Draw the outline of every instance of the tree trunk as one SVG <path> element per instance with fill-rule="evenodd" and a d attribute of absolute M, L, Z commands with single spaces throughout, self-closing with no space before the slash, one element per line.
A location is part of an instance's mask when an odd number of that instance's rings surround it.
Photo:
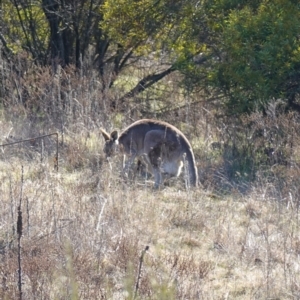
<path fill-rule="evenodd" d="M 49 23 L 50 29 L 50 45 L 51 59 L 58 59 L 59 63 L 64 67 L 67 63 L 65 57 L 65 52 L 63 39 L 59 28 L 60 19 L 59 14 L 59 5 L 57 1 L 53 0 L 43 0 L 42 2 L 43 10 Z"/>

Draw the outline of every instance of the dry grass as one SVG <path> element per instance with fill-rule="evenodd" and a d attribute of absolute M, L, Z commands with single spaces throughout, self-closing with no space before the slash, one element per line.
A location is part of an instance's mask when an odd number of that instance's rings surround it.
<path fill-rule="evenodd" d="M 22 286 L 24 299 L 134 299 L 235 299 L 295 299 L 300 296 L 299 259 L 300 245 L 298 203 L 293 198 L 283 201 L 269 197 L 268 187 L 263 185 L 252 187 L 250 192 L 244 195 L 237 191 L 221 196 L 203 189 L 185 191 L 183 181 L 175 181 L 160 191 L 152 191 L 152 184 L 137 176 L 133 182 L 127 183 L 119 176 L 117 159 L 111 166 L 103 161 L 101 152 L 102 142 L 96 130 L 87 135 L 84 131 L 75 138 L 65 135 L 65 145 L 60 154 L 59 172 L 54 171 L 51 152 L 43 161 L 33 149 L 17 148 L 18 156 L 6 148 L 0 161 L 1 223 L 0 249 L 1 299 L 18 299 L 16 224 L 16 213 L 22 187 L 23 236 L 22 241 Z M 135 296 L 135 290 L 141 253 L 149 245 L 143 259 L 138 290 Z M 21 165 L 24 169 L 24 179 L 21 183 Z"/>
<path fill-rule="evenodd" d="M 20 144 L 0 149 L 0 299 L 19 299 L 18 282 L 17 210 L 21 199 L 23 227 L 21 255 L 23 299 L 300 299 L 300 283 L 299 177 L 299 121 L 292 115 L 282 117 L 253 115 L 247 120 L 238 120 L 234 125 L 223 119 L 212 120 L 214 115 L 200 105 L 189 110 L 175 107 L 182 99 L 178 95 L 163 95 L 162 99 L 171 99 L 175 108 L 163 114 L 164 119 L 181 128 L 193 144 L 203 187 L 196 190 L 185 191 L 183 178 L 170 181 L 168 186 L 159 191 L 153 191 L 151 179 L 146 181 L 140 174 L 126 182 L 120 176 L 120 158 L 109 164 L 102 157 L 103 142 L 98 128 L 108 125 L 109 130 L 126 120 L 126 124 L 139 117 L 142 106 L 134 105 L 124 113 L 112 112 L 109 103 L 119 96 L 108 94 L 99 99 L 101 88 L 95 76 L 69 76 L 68 70 L 61 70 L 61 74 L 51 74 L 50 69 L 38 69 L 21 78 L 15 78 L 5 83 L 10 95 L 4 102 L 5 110 L 0 110 L 0 144 L 57 131 L 59 132 L 59 171 L 54 169 L 55 142 L 53 138 Z M 216 141 L 213 149 L 208 146 Z"/>

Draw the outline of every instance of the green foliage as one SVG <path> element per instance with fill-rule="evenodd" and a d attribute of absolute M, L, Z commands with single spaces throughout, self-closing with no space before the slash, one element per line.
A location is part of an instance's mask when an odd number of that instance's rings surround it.
<path fill-rule="evenodd" d="M 1 39 L 7 41 L 5 46 L 11 54 L 26 50 L 36 62 L 45 65 L 56 59 L 63 66 L 73 64 L 79 67 L 86 58 L 102 77 L 103 90 L 112 87 L 127 66 L 140 59 L 144 62 L 159 62 L 160 67 L 159 71 L 151 69 L 143 73 L 143 78 L 137 78 L 137 84 L 123 94 L 133 96 L 156 83 L 165 76 L 176 70 L 180 71 L 189 90 L 195 86 L 203 88 L 209 93 L 222 94 L 221 108 L 226 107 L 228 112 L 235 114 L 265 108 L 271 99 L 283 99 L 288 107 L 300 110 L 299 96 L 300 86 L 300 46 L 299 42 L 300 6 L 296 0 L 257 0 L 253 1 L 221 0 L 210 1 L 184 0 L 175 2 L 170 0 L 121 0 L 75 1 L 66 3 L 54 1 L 10 1 L 6 0 L 1 3 L 3 20 L 1 24 L 2 32 Z"/>
<path fill-rule="evenodd" d="M 6 0 L 2 2 L 2 14 L 3 22 L 1 23 L 4 36 L 7 42 L 7 46 L 13 53 L 17 53 L 23 50 L 31 51 L 32 54 L 37 54 L 39 49 L 40 52 L 46 52 L 49 41 L 49 31 L 44 13 L 39 2 L 23 3 L 19 5 L 15 2 Z"/>
<path fill-rule="evenodd" d="M 300 16 L 299 4 L 294 1 L 287 1 L 277 0 L 272 2 L 266 1 L 254 2 L 254 5 L 247 4 L 241 8 L 238 5 L 235 9 L 231 8 L 222 14 L 220 6 L 214 13 L 218 15 L 220 27 L 211 27 L 218 37 L 218 46 L 221 53 L 221 59 L 215 62 L 209 76 L 210 81 L 213 86 L 221 88 L 228 97 L 228 106 L 234 113 L 241 112 L 246 112 L 264 107 L 271 99 L 281 98 L 290 101 L 294 101 L 299 92 L 300 52 L 299 36 Z M 228 9 L 228 1 L 224 1 L 223 9 Z"/>
<path fill-rule="evenodd" d="M 196 36 L 202 29 L 201 18 L 202 6 L 198 4 L 198 1 L 180 1 L 175 3 L 168 0 L 161 1 L 153 0 L 140 1 L 130 0 L 131 1 L 119 0 L 115 1 L 107 0 L 102 7 L 103 17 L 102 28 L 108 35 L 110 39 L 124 47 L 135 47 L 135 53 L 144 54 L 154 53 L 156 56 L 167 55 L 167 61 L 174 63 L 177 68 L 185 69 L 182 66 L 188 69 L 190 68 L 190 58 L 199 53 L 205 50 L 205 45 L 199 47 Z"/>
<path fill-rule="evenodd" d="M 110 38 L 124 47 L 129 46 L 131 47 L 141 42 L 156 30 L 156 24 L 151 22 L 159 22 L 158 18 L 153 17 L 150 13 L 153 1 L 150 0 L 146 1 L 137 1 L 129 0 L 131 1 L 118 0 L 116 1 L 105 1 L 105 2 L 102 8 L 104 19 L 101 27 L 106 31 Z"/>

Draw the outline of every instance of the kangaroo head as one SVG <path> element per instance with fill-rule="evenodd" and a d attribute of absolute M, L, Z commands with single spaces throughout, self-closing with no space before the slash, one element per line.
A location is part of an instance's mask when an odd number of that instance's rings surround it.
<path fill-rule="evenodd" d="M 105 144 L 103 150 L 107 158 L 110 157 L 116 152 L 118 144 L 118 133 L 116 130 L 111 133 L 110 135 L 105 131 L 101 129 L 101 132 L 105 140 Z"/>

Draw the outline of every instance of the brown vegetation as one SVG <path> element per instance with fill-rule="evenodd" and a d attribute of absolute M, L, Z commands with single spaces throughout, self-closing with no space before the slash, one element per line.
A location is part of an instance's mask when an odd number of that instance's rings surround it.
<path fill-rule="evenodd" d="M 1 234 L 0 239 L 0 299 L 19 299 L 18 280 L 18 251 L 21 258 L 21 283 L 23 299 L 266 299 L 298 299 L 300 294 L 299 262 L 300 244 L 299 217 L 299 147 L 300 135 L 298 115 L 280 115 L 270 108 L 266 116 L 255 114 L 235 120 L 228 119 L 201 105 L 201 96 L 192 95 L 188 97 L 199 97 L 198 106 L 191 109 L 179 89 L 165 90 L 160 99 L 170 99 L 177 104 L 164 111 L 163 119 L 177 126 L 187 135 L 193 146 L 203 188 L 185 191 L 184 179 L 171 182 L 161 191 L 153 192 L 151 179 L 138 174 L 126 183 L 115 171 L 122 165 L 116 160 L 108 164 L 104 158 L 100 127 L 122 128 L 141 117 L 139 112 L 150 103 L 147 98 L 132 106 L 129 101 L 124 115 L 110 108 L 110 102 L 118 98 L 118 91 L 104 96 L 94 74 L 71 76 L 66 69 L 54 75 L 46 68 L 33 68 L 21 77 L 7 76 L 1 78 L 7 97 L 3 99 L 0 122 L 1 144 L 55 132 L 59 132 L 59 170 L 54 169 L 56 148 L 55 137 L 2 147 L 0 155 Z M 18 207 L 21 202 L 22 226 L 21 249 L 18 249 L 17 232 Z M 144 117 L 155 117 L 159 112 L 153 107 Z"/>

